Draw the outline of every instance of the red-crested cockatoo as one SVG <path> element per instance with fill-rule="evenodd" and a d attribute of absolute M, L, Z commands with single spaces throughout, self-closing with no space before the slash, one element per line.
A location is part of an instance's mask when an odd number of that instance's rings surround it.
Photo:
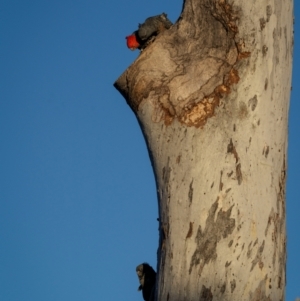
<path fill-rule="evenodd" d="M 162 12 L 162 14 L 155 16 L 147 18 L 143 24 L 139 24 L 139 29 L 130 35 L 126 37 L 127 47 L 132 50 L 138 49 L 142 50 L 154 40 L 157 35 L 165 30 L 170 28 L 172 26 L 172 22 L 168 19 L 166 14 Z"/>

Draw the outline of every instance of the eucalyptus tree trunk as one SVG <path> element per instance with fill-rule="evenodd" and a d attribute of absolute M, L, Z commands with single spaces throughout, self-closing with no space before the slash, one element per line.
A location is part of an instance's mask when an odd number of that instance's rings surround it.
<path fill-rule="evenodd" d="M 156 301 L 239 300 L 284 300 L 286 253 L 285 199 L 288 109 L 291 85 L 291 71 L 293 40 L 293 0 L 263 0 L 255 1 L 233 0 L 185 0 L 180 18 L 170 29 L 160 34 L 153 43 L 144 50 L 137 59 L 116 81 L 115 86 L 122 94 L 137 117 L 144 135 L 155 174 L 158 196 L 160 231 Z"/>

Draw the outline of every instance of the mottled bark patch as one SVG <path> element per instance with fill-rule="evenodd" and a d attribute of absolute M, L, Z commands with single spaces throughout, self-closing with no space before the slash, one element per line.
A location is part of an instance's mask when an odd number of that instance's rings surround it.
<path fill-rule="evenodd" d="M 220 210 L 217 214 L 216 219 L 215 217 L 218 207 L 218 199 L 212 205 L 209 211 L 204 231 L 199 225 L 195 240 L 197 245 L 197 246 L 192 257 L 189 270 L 189 273 L 191 273 L 193 267 L 199 264 L 199 274 L 200 276 L 204 266 L 210 262 L 211 260 L 215 260 L 217 258 L 217 254 L 216 250 L 218 242 L 222 239 L 226 238 L 228 235 L 232 233 L 235 227 L 235 219 L 230 217 L 233 205 L 226 211 Z"/>
<path fill-rule="evenodd" d="M 236 178 L 238 182 L 239 186 L 242 182 L 243 178 L 242 173 L 240 160 L 238 154 L 231 138 L 230 141 L 227 147 L 227 153 L 229 153 L 233 154 L 236 161 Z"/>
<path fill-rule="evenodd" d="M 266 56 L 268 51 L 268 47 L 265 45 L 263 45 L 262 50 L 263 57 L 265 57 Z"/>
<path fill-rule="evenodd" d="M 255 95 L 250 99 L 248 101 L 248 105 L 253 112 L 256 108 L 258 102 L 257 95 Z"/>
<path fill-rule="evenodd" d="M 243 178 L 242 176 L 241 165 L 239 162 L 236 166 L 236 174 L 237 180 L 239 185 L 241 185 Z"/>
<path fill-rule="evenodd" d="M 270 18 L 272 14 L 272 7 L 271 5 L 267 5 L 266 8 L 266 20 L 263 16 L 263 18 L 260 18 L 260 27 L 262 31 L 266 26 L 266 23 L 269 22 Z"/>
<path fill-rule="evenodd" d="M 262 154 L 266 157 L 264 158 L 267 158 L 269 153 L 269 149 L 270 149 L 268 145 L 265 145 L 263 149 L 263 150 Z"/>
<path fill-rule="evenodd" d="M 253 292 L 250 292 L 250 296 L 249 301 L 271 301 L 271 300 L 270 296 L 267 296 L 266 291 L 266 279 L 262 280 L 261 281 L 257 287 Z"/>
<path fill-rule="evenodd" d="M 248 258 L 250 258 L 252 254 L 252 250 L 251 245 L 252 247 L 252 242 L 250 242 L 248 246 L 247 257 Z"/>
<path fill-rule="evenodd" d="M 273 256 L 272 261 L 274 266 L 278 262 L 280 269 L 278 279 L 278 288 L 282 287 L 284 283 L 285 276 L 286 254 L 286 247 L 285 224 L 285 202 L 286 168 L 286 160 L 284 154 L 283 160 L 283 164 L 281 173 L 278 184 L 277 199 L 277 206 L 276 211 L 273 207 L 270 212 L 265 232 L 265 236 L 271 235 L 273 243 Z"/>
<path fill-rule="evenodd" d="M 260 21 L 260 27 L 262 31 L 265 27 L 266 25 L 266 20 L 264 18 L 260 18 L 259 23 Z"/>
<path fill-rule="evenodd" d="M 190 203 L 192 203 L 193 199 L 193 180 L 192 180 L 189 186 L 188 198 Z"/>
<path fill-rule="evenodd" d="M 280 50 L 280 29 L 278 28 L 274 28 L 273 33 L 273 42 L 274 60 L 274 64 L 277 65 L 279 64 Z"/>
<path fill-rule="evenodd" d="M 189 224 L 189 228 L 188 232 L 186 236 L 186 239 L 190 238 L 192 236 L 193 232 L 193 224 L 195 223 L 191 222 Z"/>
<path fill-rule="evenodd" d="M 234 156 L 236 160 L 236 164 L 239 160 L 239 157 L 235 147 L 233 144 L 233 142 L 231 138 L 230 141 L 228 145 L 227 146 L 227 153 L 232 153 Z"/>
<path fill-rule="evenodd" d="M 233 293 L 236 287 L 236 280 L 234 279 L 230 282 L 231 288 L 231 293 Z"/>
<path fill-rule="evenodd" d="M 219 187 L 219 191 L 222 191 L 223 185 L 222 179 L 223 171 L 220 171 L 220 178 Z"/>
<path fill-rule="evenodd" d="M 226 284 L 224 281 L 223 285 L 222 285 L 220 290 L 221 294 L 225 294 L 224 293 L 226 290 Z"/>
<path fill-rule="evenodd" d="M 159 247 L 158 251 L 159 265 L 159 269 L 157 270 L 163 269 L 163 268 L 165 264 L 167 253 L 167 246 L 166 241 L 169 235 L 169 220 L 168 215 L 163 213 L 169 212 L 168 211 L 168 202 L 162 202 L 163 206 L 162 211 L 161 209 L 162 214 L 159 218 L 160 225 L 159 230 Z M 170 158 L 168 156 L 167 164 L 163 167 L 162 172 L 162 176 L 164 184 L 164 186 L 160 193 L 161 193 L 160 198 L 163 199 L 170 199 L 170 184 L 169 184 L 171 176 Z M 159 276 L 159 281 L 163 287 L 164 282 L 164 278 L 163 274 Z"/>
<path fill-rule="evenodd" d="M 239 104 L 239 106 L 238 115 L 239 119 L 245 119 L 248 115 L 248 111 L 247 107 L 245 103 L 241 101 Z"/>
<path fill-rule="evenodd" d="M 230 266 L 232 261 L 228 262 L 229 261 L 226 261 L 225 266 L 226 267 Z"/>
<path fill-rule="evenodd" d="M 272 6 L 271 5 L 267 5 L 266 8 L 267 21 L 268 23 L 273 12 Z"/>
<path fill-rule="evenodd" d="M 170 162 L 170 158 L 168 157 L 167 165 L 163 167 L 162 174 L 165 186 L 165 190 L 168 195 L 169 192 L 169 184 L 171 171 Z"/>
<path fill-rule="evenodd" d="M 212 301 L 213 299 L 213 295 L 210 288 L 206 288 L 203 284 L 200 292 L 200 297 L 199 301 Z"/>
<path fill-rule="evenodd" d="M 265 240 L 263 240 L 262 244 L 260 246 L 257 251 L 257 253 L 254 259 L 253 261 L 252 259 L 252 264 L 250 272 L 251 271 L 252 271 L 256 264 L 259 264 L 259 267 L 263 266 L 262 265 L 262 255 L 264 248 L 265 244 Z"/>
<path fill-rule="evenodd" d="M 264 89 L 267 90 L 268 86 L 268 78 L 266 78 L 265 81 Z"/>

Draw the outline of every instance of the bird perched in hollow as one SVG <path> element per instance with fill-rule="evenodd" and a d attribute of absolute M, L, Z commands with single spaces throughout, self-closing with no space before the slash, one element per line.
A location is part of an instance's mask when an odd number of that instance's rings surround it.
<path fill-rule="evenodd" d="M 146 263 L 142 263 L 144 264 L 141 264 L 136 267 L 136 271 L 139 279 L 140 285 L 138 288 L 139 291 L 142 290 L 143 298 L 146 301 L 154 301 L 155 291 L 156 277 L 156 273 L 152 267 L 148 264 Z"/>
<path fill-rule="evenodd" d="M 135 31 L 130 35 L 126 37 L 127 43 L 127 47 L 132 50 L 138 49 L 142 50 L 152 42 L 158 34 L 171 27 L 172 26 L 172 22 L 168 19 L 166 14 L 162 12 L 162 14 L 155 16 L 147 18 L 144 23 L 140 24 L 138 30 Z"/>

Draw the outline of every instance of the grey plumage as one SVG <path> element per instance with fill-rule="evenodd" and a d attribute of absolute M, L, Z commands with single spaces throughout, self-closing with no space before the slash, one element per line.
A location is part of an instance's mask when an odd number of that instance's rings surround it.
<path fill-rule="evenodd" d="M 146 263 L 142 263 L 144 264 L 141 264 L 136 267 L 136 271 L 138 276 L 140 285 L 139 284 L 138 291 L 142 290 L 143 298 L 146 301 L 154 301 L 155 291 L 156 277 L 156 273 L 152 267 L 148 264 Z"/>
<path fill-rule="evenodd" d="M 172 26 L 172 22 L 168 19 L 166 14 L 162 12 L 162 14 L 155 16 L 147 18 L 143 24 L 139 24 L 139 28 L 137 32 L 138 36 L 140 40 L 145 41 L 149 39 L 151 37 L 156 35 L 165 30 L 170 28 Z"/>

